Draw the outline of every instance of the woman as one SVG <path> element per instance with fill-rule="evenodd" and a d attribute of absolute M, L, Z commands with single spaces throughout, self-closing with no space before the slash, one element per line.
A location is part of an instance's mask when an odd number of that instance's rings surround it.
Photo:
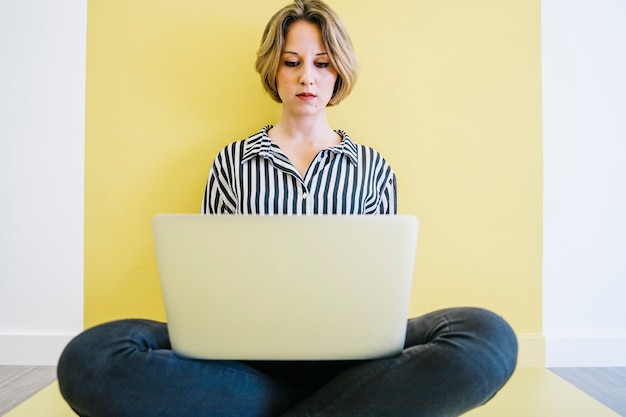
<path fill-rule="evenodd" d="M 73 409 L 82 417 L 136 416 L 277 416 L 285 417 L 308 416 L 456 416 L 486 402 L 504 385 L 514 370 L 517 354 L 516 337 L 506 322 L 491 312 L 471 307 L 439 311 L 409 320 L 405 348 L 397 357 L 366 361 L 281 362 L 271 361 L 202 361 L 179 358 L 171 351 L 166 324 L 144 320 L 127 320 L 105 324 L 85 331 L 68 345 L 59 362 L 58 375 L 61 392 Z M 331 129 L 326 118 L 326 107 L 337 104 L 350 93 L 356 78 L 355 60 L 348 34 L 336 14 L 320 0 L 298 0 L 281 10 L 268 22 L 258 54 L 256 67 L 269 94 L 283 106 L 280 120 L 249 138 L 226 146 L 217 156 L 209 174 L 201 211 L 208 214 L 232 213 L 241 214 L 396 214 L 396 177 L 386 161 L 373 149 L 355 144 L 345 132 Z"/>

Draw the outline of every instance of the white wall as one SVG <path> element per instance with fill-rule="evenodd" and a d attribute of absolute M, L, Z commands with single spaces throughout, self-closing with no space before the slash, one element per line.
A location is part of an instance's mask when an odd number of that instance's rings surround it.
<path fill-rule="evenodd" d="M 84 114 L 86 30 L 86 0 L 2 0 L 0 4 L 0 300 L 0 364 L 55 364 L 62 348 L 72 336 L 83 328 L 83 238 Z"/>
<path fill-rule="evenodd" d="M 543 22 L 544 186 L 544 328 L 547 366 L 626 366 L 626 3 L 622 0 L 542 0 Z"/>

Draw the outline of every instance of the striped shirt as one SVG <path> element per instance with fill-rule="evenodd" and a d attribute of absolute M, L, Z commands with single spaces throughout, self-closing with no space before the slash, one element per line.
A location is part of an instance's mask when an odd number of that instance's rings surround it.
<path fill-rule="evenodd" d="M 244 140 L 231 143 L 222 149 L 216 157 L 210 171 L 204 195 L 201 212 L 205 214 L 261 214 L 265 215 L 354 214 L 397 214 L 396 177 L 390 166 L 381 155 L 372 148 L 354 143 L 344 131 L 336 131 L 342 138 L 340 144 L 320 151 L 315 157 L 303 179 L 282 151 L 266 133 L 273 127 L 269 125 L 254 135 Z"/>

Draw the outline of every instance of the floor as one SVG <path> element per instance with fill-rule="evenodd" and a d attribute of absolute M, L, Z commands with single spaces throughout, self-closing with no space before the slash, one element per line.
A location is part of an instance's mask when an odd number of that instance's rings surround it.
<path fill-rule="evenodd" d="M 0 366 L 0 416 L 3 416 L 24 401 L 48 386 L 56 380 L 56 367 L 52 366 Z"/>
<path fill-rule="evenodd" d="M 468 417 L 514 416 L 579 417 L 603 417 L 626 416 L 626 368 L 555 368 L 548 370 L 537 368 L 519 368 L 509 383 L 488 405 L 467 413 Z M 0 416 L 15 417 L 35 416 L 58 417 L 70 417 L 74 415 L 60 398 L 56 382 L 55 367 L 47 366 L 0 366 Z"/>
<path fill-rule="evenodd" d="M 626 368 L 621 368 L 608 367 L 604 368 L 555 368 L 549 369 L 554 373 L 591 396 L 617 413 L 621 416 L 626 416 Z"/>

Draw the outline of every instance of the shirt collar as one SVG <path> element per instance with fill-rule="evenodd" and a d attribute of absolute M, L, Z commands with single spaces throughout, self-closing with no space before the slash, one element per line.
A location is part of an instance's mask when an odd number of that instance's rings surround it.
<path fill-rule="evenodd" d="M 273 126 L 268 124 L 258 132 L 245 140 L 244 148 L 242 158 L 242 164 L 255 156 L 266 158 L 275 161 L 276 155 L 272 145 L 272 141 L 267 133 Z M 335 131 L 342 137 L 341 143 L 328 149 L 337 154 L 341 154 L 347 156 L 352 163 L 357 165 L 358 159 L 357 147 L 346 132 L 342 130 Z"/>

